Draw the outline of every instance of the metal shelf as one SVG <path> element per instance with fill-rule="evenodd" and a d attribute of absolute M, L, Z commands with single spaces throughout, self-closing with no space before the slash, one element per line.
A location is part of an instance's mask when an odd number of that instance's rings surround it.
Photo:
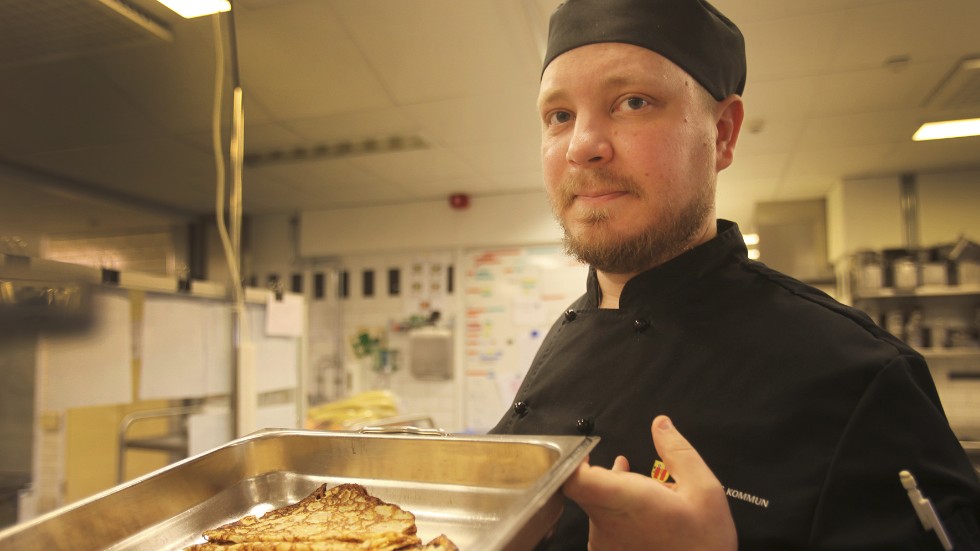
<path fill-rule="evenodd" d="M 980 284 L 968 284 L 966 285 L 927 285 L 909 289 L 886 288 L 871 290 L 861 290 L 853 293 L 853 300 L 867 300 L 897 298 L 934 297 L 951 297 L 975 295 L 980 296 Z"/>
<path fill-rule="evenodd" d="M 120 423 L 119 430 L 119 441 L 117 471 L 117 482 L 121 483 L 125 481 L 126 452 L 131 449 L 136 449 L 167 452 L 174 461 L 187 457 L 189 444 L 184 423 L 187 416 L 202 411 L 202 406 L 198 405 L 184 406 L 150 410 L 138 411 L 125 416 Z M 163 418 L 177 418 L 181 421 L 179 430 L 155 437 L 131 438 L 127 437 L 127 433 L 131 425 L 137 422 L 150 419 L 160 419 Z"/>
<path fill-rule="evenodd" d="M 920 348 L 916 350 L 927 358 L 976 358 L 980 357 L 980 348 L 960 347 L 955 348 Z"/>
<path fill-rule="evenodd" d="M 188 446 L 188 440 L 185 436 L 178 434 L 170 434 L 151 438 L 128 439 L 122 442 L 127 449 L 138 449 L 169 452 L 174 453 L 187 454 Z"/>

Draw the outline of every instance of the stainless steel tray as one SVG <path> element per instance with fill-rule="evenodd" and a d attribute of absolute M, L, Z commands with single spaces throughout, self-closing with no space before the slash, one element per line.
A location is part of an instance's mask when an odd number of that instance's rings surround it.
<path fill-rule="evenodd" d="M 377 434 L 291 430 L 268 430 L 252 434 L 38 518 L 0 532 L 0 549 L 90 550 L 177 549 L 203 540 L 202 531 L 250 514 L 260 514 L 305 497 L 321 483 L 360 482 L 371 494 L 400 506 L 416 515 L 419 536 L 424 542 L 444 533 L 463 550 L 530 550 L 550 531 L 560 514 L 564 502 L 559 488 L 598 442 L 598 437 L 549 436 L 545 437 Z"/>

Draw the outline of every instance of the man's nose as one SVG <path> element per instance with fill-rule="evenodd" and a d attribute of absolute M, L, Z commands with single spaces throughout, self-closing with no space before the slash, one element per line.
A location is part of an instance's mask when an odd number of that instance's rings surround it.
<path fill-rule="evenodd" d="M 607 128 L 598 121 L 585 117 L 578 117 L 575 122 L 575 128 L 566 153 L 567 162 L 584 167 L 594 167 L 610 161 L 613 155 L 613 148 L 608 136 Z"/>

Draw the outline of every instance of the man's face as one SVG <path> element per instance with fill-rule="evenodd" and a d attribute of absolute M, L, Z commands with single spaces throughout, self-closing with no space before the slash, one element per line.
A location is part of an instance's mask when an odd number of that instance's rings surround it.
<path fill-rule="evenodd" d="M 564 228 L 566 248 L 575 256 L 604 272 L 630 274 L 653 267 L 714 236 L 714 196 L 717 171 L 721 169 L 716 152 L 719 104 L 684 71 L 665 58 L 645 48 L 619 43 L 604 43 L 582 46 L 556 57 L 544 72 L 537 101 L 542 122 L 542 153 L 545 184 L 556 217 Z"/>

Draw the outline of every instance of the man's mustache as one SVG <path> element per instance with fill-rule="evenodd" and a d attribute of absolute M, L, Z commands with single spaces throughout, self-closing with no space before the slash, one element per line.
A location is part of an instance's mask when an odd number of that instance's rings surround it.
<path fill-rule="evenodd" d="M 555 200 L 559 212 L 570 206 L 574 200 L 575 196 L 597 192 L 624 192 L 638 196 L 642 195 L 641 189 L 634 179 L 617 174 L 606 168 L 577 172 L 565 176 L 559 183 Z"/>

